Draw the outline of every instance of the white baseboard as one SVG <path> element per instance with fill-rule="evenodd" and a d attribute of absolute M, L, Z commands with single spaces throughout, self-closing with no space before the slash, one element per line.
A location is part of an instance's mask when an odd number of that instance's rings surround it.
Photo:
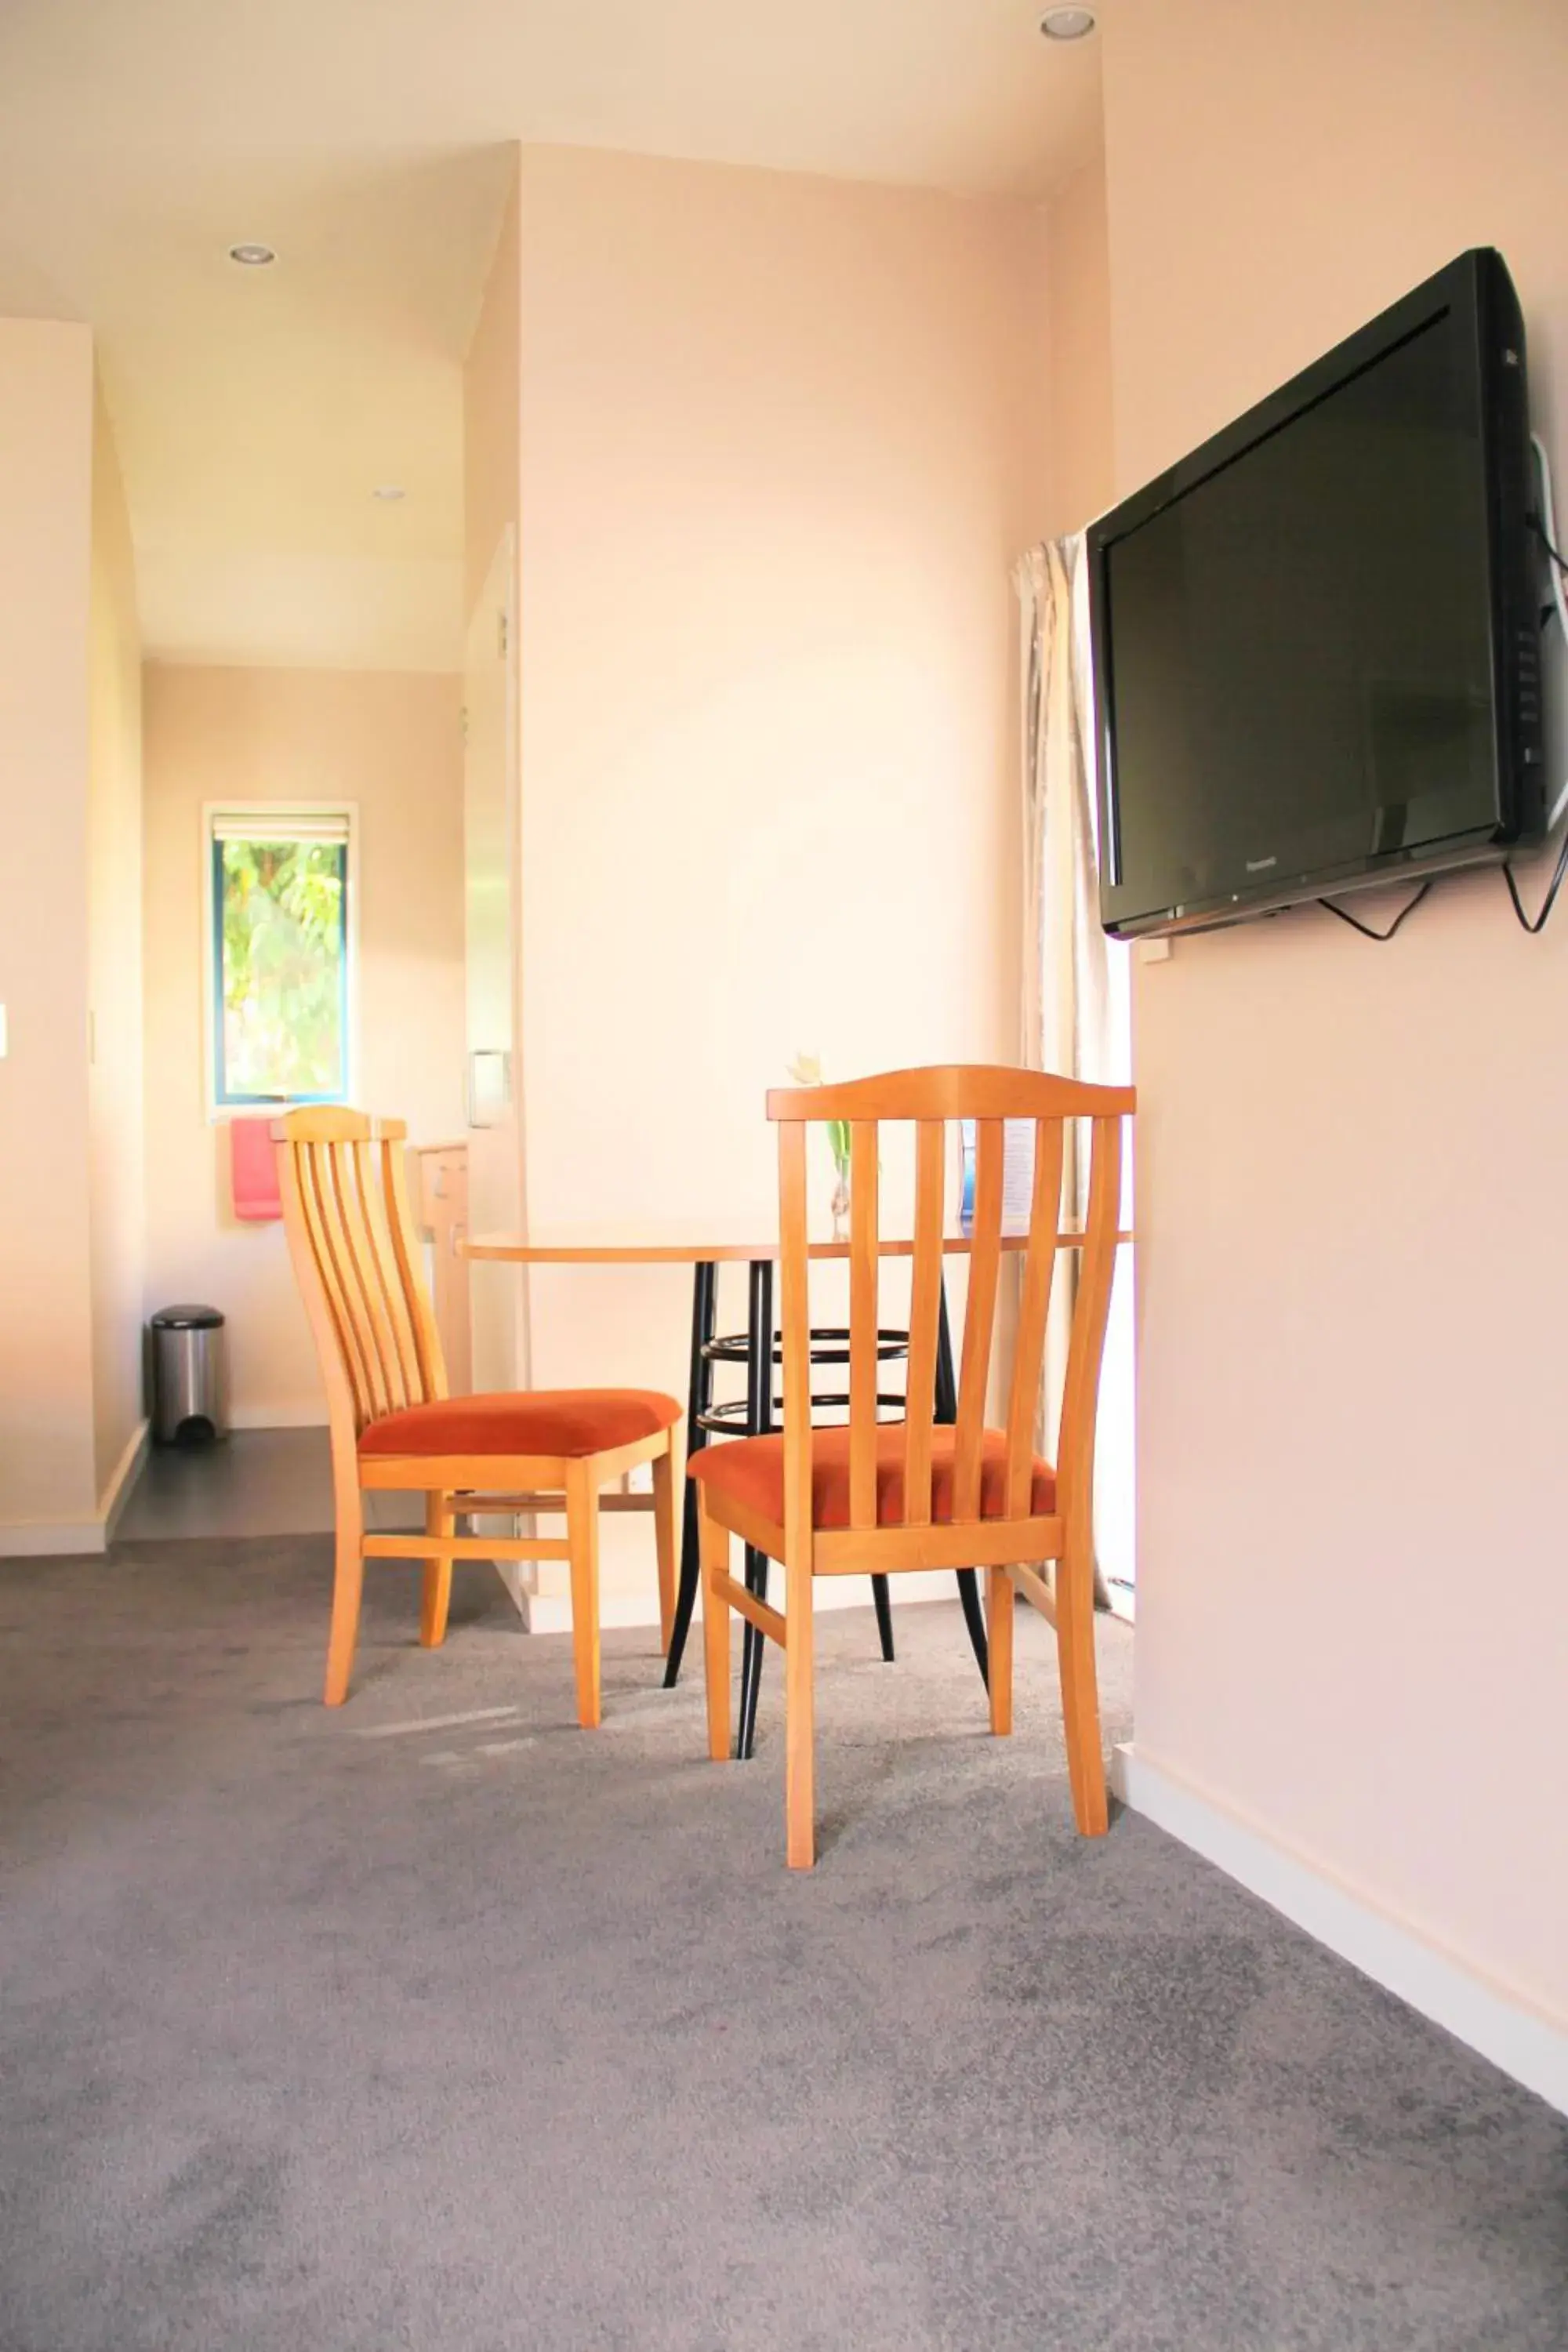
<path fill-rule="evenodd" d="M 95 1515 L 82 1519 L 51 1518 L 24 1519 L 0 1525 L 0 1559 L 42 1559 L 104 1555 L 143 1465 L 150 1443 L 150 1423 L 143 1418 L 132 1431 L 105 1486 Z"/>
<path fill-rule="evenodd" d="M 229 1412 L 229 1425 L 233 1431 L 327 1427 L 327 1413 L 324 1402 L 313 1400 L 303 1402 L 234 1406 Z"/>
<path fill-rule="evenodd" d="M 572 1625 L 571 1601 L 567 1595 L 530 1591 L 523 1586 L 518 1598 L 524 1629 L 530 1633 L 570 1633 Z M 637 1596 L 602 1591 L 599 1612 L 601 1630 L 658 1627 L 657 1600 L 650 1603 Z"/>
<path fill-rule="evenodd" d="M 113 1541 L 117 1526 L 143 1468 L 150 1445 L 150 1422 L 144 1417 L 132 1432 L 100 1499 L 99 1510 L 104 1548 Z"/>
<path fill-rule="evenodd" d="M 1131 1744 L 1114 1750 L 1111 1779 L 1121 1801 L 1207 1859 L 1329 1948 L 1561 2111 L 1568 2114 L 1568 2031 L 1383 1911 L 1372 1900 L 1341 1884 L 1167 1769 L 1140 1757 Z"/>
<path fill-rule="evenodd" d="M 39 1559 L 102 1554 L 106 1549 L 103 1521 L 96 1517 L 85 1520 L 25 1519 L 0 1525 L 0 1559 Z"/>

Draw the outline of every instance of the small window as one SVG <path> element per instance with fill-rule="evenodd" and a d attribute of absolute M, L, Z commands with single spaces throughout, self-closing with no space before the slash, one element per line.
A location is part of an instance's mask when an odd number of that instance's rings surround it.
<path fill-rule="evenodd" d="M 214 1108 L 346 1100 L 350 1088 L 353 833 L 351 811 L 251 809 L 209 812 L 211 1077 Z"/>

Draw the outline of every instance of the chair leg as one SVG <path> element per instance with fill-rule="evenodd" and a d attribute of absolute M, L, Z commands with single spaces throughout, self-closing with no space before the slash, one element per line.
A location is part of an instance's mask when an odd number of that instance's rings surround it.
<path fill-rule="evenodd" d="M 731 1604 L 714 1579 L 729 1573 L 730 1538 L 727 1531 L 711 1517 L 700 1493 L 699 1516 L 702 1586 L 705 1671 L 710 1757 L 718 1763 L 731 1759 Z"/>
<path fill-rule="evenodd" d="M 748 1438 L 768 1434 L 772 1427 L 773 1369 L 773 1265 L 766 1259 L 752 1261 L 749 1267 L 745 1431 Z M 754 1753 L 756 1717 L 768 1640 L 748 1619 L 742 1622 L 739 1720 L 734 1751 L 738 1759 L 749 1760 Z M 765 1554 L 749 1544 L 744 1550 L 744 1581 L 747 1591 L 760 1598 L 767 1598 L 769 1562 Z"/>
<path fill-rule="evenodd" d="M 433 1648 L 443 1644 L 447 1630 L 453 1565 L 451 1554 L 426 1561 L 423 1570 L 420 1637 L 423 1646 Z M 430 1538 L 450 1537 L 454 1534 L 456 1520 L 449 1495 L 433 1491 L 426 1496 L 426 1533 Z"/>
<path fill-rule="evenodd" d="M 995 1736 L 1008 1736 L 1013 1730 L 1013 1673 L 1016 1591 L 1007 1569 L 993 1567 L 987 1570 L 986 1610 L 989 1662 L 988 1681 L 991 1729 Z"/>
<path fill-rule="evenodd" d="M 585 1728 L 598 1727 L 601 1718 L 599 1600 L 599 1517 L 597 1492 L 585 1464 L 574 1463 L 568 1465 L 566 1496 L 573 1639 L 579 1725 Z"/>
<path fill-rule="evenodd" d="M 1075 1543 L 1069 1538 L 1057 1573 L 1055 1592 L 1058 1656 L 1067 1755 L 1075 1817 L 1079 1832 L 1087 1836 L 1103 1835 L 1110 1826 L 1098 1699 L 1094 1628 L 1092 1554 L 1087 1543 Z"/>
<path fill-rule="evenodd" d="M 335 1570 L 324 1696 L 327 1706 L 342 1706 L 348 1695 L 356 1644 L 363 1572 L 363 1503 L 357 1485 L 351 1489 L 341 1485 L 335 1498 Z"/>
<path fill-rule="evenodd" d="M 786 1627 L 784 1672 L 786 1738 L 786 1856 L 789 1868 L 808 1871 L 815 1864 L 813 1575 L 809 1556 L 786 1562 Z"/>
<path fill-rule="evenodd" d="M 677 1557 L 679 1538 L 679 1507 L 681 1501 L 677 1434 L 671 1430 L 668 1450 L 652 1463 L 661 1654 L 668 1658 L 671 1643 L 677 1600 Z"/>

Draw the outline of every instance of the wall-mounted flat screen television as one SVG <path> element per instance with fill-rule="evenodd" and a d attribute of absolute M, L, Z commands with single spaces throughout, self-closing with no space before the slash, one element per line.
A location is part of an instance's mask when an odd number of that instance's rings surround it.
<path fill-rule="evenodd" d="M 1097 523 L 1087 535 L 1098 706 L 1101 914 L 1119 936 L 1213 926 L 1313 898 L 1494 859 L 1542 835 L 1544 809 L 1533 470 L 1520 305 L 1501 256 L 1484 248 L 1468 253 Z"/>

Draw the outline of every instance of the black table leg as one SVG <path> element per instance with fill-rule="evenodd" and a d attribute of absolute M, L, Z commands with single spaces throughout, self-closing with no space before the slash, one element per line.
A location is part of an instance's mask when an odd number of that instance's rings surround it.
<path fill-rule="evenodd" d="M 895 1654 L 889 1578 L 884 1574 L 874 1574 L 871 1579 L 873 1599 L 883 1661 L 889 1663 L 894 1662 Z"/>
<path fill-rule="evenodd" d="M 937 1423 L 951 1425 L 956 1423 L 958 1401 L 944 1281 L 941 1286 L 938 1345 L 933 1417 Z M 959 1595 L 969 1635 L 983 1681 L 988 1685 L 988 1645 L 975 1570 L 969 1568 L 956 1570 Z"/>
<path fill-rule="evenodd" d="M 688 1408 L 686 1428 L 688 1458 L 707 1442 L 707 1434 L 700 1426 L 700 1416 L 708 1412 L 711 1403 L 712 1367 L 702 1351 L 714 1334 L 717 1267 L 712 1261 L 698 1261 L 694 1269 Z M 684 1498 L 680 1568 L 677 1602 L 663 1684 L 666 1690 L 676 1686 L 700 1579 L 697 1496 L 695 1484 L 688 1478 Z"/>
<path fill-rule="evenodd" d="M 773 1267 L 770 1260 L 757 1260 L 750 1266 L 746 1433 L 748 1436 L 765 1435 L 772 1429 L 773 1366 Z M 747 1621 L 743 1624 L 740 1705 L 734 1754 L 738 1759 L 749 1759 L 754 1752 L 755 1724 L 766 1637 Z M 767 1598 L 769 1562 L 766 1553 L 748 1546 L 745 1551 L 744 1580 L 748 1590 L 762 1599 Z"/>

